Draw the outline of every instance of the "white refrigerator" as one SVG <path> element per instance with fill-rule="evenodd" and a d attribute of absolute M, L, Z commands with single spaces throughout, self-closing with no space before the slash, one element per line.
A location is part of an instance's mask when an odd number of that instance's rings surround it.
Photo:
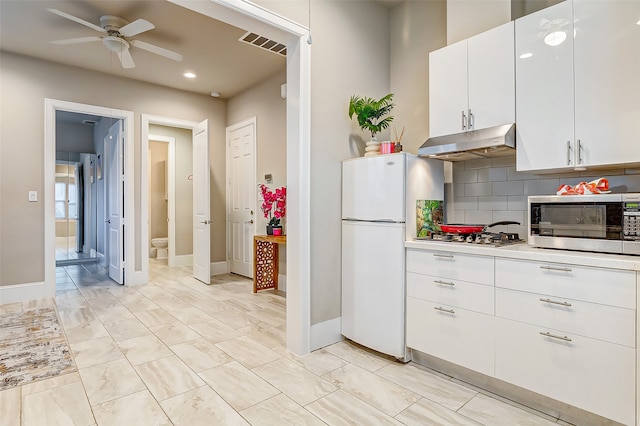
<path fill-rule="evenodd" d="M 416 200 L 444 200 L 444 163 L 439 160 L 425 159 L 404 152 L 370 157 L 345 160 L 342 166 L 342 334 L 349 339 L 371 349 L 408 361 L 405 342 L 405 240 L 416 236 Z"/>

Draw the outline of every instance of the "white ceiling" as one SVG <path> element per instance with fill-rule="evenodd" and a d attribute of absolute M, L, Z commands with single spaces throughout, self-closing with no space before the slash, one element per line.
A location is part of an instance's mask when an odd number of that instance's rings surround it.
<path fill-rule="evenodd" d="M 219 92 L 221 98 L 230 98 L 266 78 L 284 69 L 286 60 L 283 56 L 237 41 L 246 31 L 212 19 L 163 0 L 95 0 L 73 1 L 47 0 L 0 0 L 0 49 L 7 51 L 174 88 L 208 95 L 211 91 Z M 99 19 L 101 15 L 116 15 L 131 22 L 142 17 L 155 25 L 155 29 L 139 34 L 133 38 L 177 52 L 185 56 L 180 63 L 134 47 L 130 50 L 136 64 L 134 69 L 123 69 L 116 55 L 109 52 L 101 42 L 94 42 L 70 45 L 53 45 L 48 42 L 53 40 L 104 35 L 88 27 L 48 12 L 47 8 L 54 8 L 100 26 Z M 182 76 L 184 71 L 191 71 L 197 74 L 198 78 L 191 80 Z"/>

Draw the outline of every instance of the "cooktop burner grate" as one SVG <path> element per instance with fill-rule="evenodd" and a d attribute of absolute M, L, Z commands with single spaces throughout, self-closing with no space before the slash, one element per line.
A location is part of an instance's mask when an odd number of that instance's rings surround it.
<path fill-rule="evenodd" d="M 496 232 L 481 232 L 479 233 L 462 234 L 442 233 L 434 233 L 427 237 L 421 238 L 419 240 L 461 243 L 467 243 L 494 246 L 501 246 L 525 242 L 520 239 L 518 233 Z"/>

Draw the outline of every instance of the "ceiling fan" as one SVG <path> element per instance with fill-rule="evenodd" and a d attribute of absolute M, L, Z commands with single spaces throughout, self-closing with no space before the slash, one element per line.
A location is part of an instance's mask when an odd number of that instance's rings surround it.
<path fill-rule="evenodd" d="M 153 24 L 143 18 L 130 23 L 124 19 L 116 16 L 106 15 L 100 17 L 100 26 L 56 9 L 51 8 L 47 11 L 81 24 L 104 34 L 103 36 L 93 36 L 50 41 L 50 43 L 60 45 L 66 45 L 84 43 L 97 41 L 101 41 L 108 50 L 117 54 L 123 68 L 135 68 L 135 63 L 129 50 L 131 46 L 139 48 L 175 61 L 182 61 L 183 55 L 161 47 L 138 40 L 130 39 L 132 37 L 155 28 Z"/>

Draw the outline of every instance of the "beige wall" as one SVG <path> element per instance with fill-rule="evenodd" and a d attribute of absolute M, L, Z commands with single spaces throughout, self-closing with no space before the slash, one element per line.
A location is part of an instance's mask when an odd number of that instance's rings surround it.
<path fill-rule="evenodd" d="M 149 226 L 150 230 L 149 235 L 150 240 L 154 238 L 168 237 L 168 198 L 165 197 L 168 195 L 167 179 L 168 143 L 149 141 Z"/>
<path fill-rule="evenodd" d="M 44 190 L 44 118 L 44 99 L 49 98 L 130 110 L 135 113 L 135 132 L 134 149 L 136 156 L 140 156 L 140 114 L 144 113 L 192 121 L 208 119 L 212 149 L 211 167 L 212 187 L 225 179 L 225 161 L 212 154 L 223 150 L 226 120 L 226 101 L 208 96 L 185 92 L 30 58 L 0 51 L 0 116 L 2 120 L 0 128 L 0 233 L 0 286 L 44 281 L 44 208 L 42 195 Z M 135 173 L 135 193 L 136 261 L 135 270 L 141 270 L 140 169 L 138 163 Z M 212 192 L 212 229 L 224 229 L 224 196 Z M 225 260 L 224 241 L 212 251 L 211 261 Z M 40 202 L 28 203 L 27 197 L 28 190 L 38 190 Z M 14 158 L 28 158 L 29 161 L 15 162 Z"/>
<path fill-rule="evenodd" d="M 511 21 L 511 0 L 447 0 L 447 44 L 451 44 Z"/>
<path fill-rule="evenodd" d="M 193 182 L 190 178 L 193 173 L 193 139 L 192 130 L 158 125 L 150 125 L 150 134 L 175 138 L 176 143 L 175 168 L 175 181 L 176 225 L 176 256 L 193 254 Z M 212 258 L 223 259 L 225 246 L 223 241 L 222 253 L 220 253 L 220 245 L 217 232 L 212 233 L 211 246 Z"/>

